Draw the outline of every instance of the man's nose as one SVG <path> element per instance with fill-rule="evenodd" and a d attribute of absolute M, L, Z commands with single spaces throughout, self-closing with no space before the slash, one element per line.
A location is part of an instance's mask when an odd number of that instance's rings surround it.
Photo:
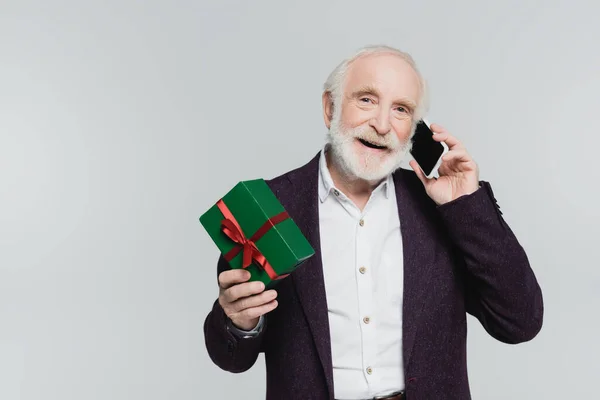
<path fill-rule="evenodd" d="M 380 135 L 385 135 L 391 131 L 391 125 L 389 119 L 389 113 L 383 111 L 379 111 L 376 116 L 373 117 L 369 122 L 370 126 Z"/>

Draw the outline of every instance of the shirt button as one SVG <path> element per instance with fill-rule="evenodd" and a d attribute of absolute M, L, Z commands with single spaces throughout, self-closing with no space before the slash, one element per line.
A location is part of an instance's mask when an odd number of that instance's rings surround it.
<path fill-rule="evenodd" d="M 359 272 L 362 274 L 365 274 L 366 270 L 366 269 L 364 266 L 359 268 Z"/>
<path fill-rule="evenodd" d="M 335 196 L 339 196 L 340 192 L 338 190 L 334 190 L 333 192 Z"/>
<path fill-rule="evenodd" d="M 371 367 L 367 367 L 366 370 L 367 374 L 371 375 L 373 371 Z"/>
<path fill-rule="evenodd" d="M 370 317 L 365 317 L 364 316 L 363 321 L 365 324 L 369 324 L 370 322 Z"/>
<path fill-rule="evenodd" d="M 361 219 L 359 222 L 359 224 L 361 227 L 364 226 L 364 219 Z"/>

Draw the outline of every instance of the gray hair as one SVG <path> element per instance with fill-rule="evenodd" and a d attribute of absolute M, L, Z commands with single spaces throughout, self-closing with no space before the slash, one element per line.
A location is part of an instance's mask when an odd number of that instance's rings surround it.
<path fill-rule="evenodd" d="M 413 125 L 424 117 L 429 107 L 429 96 L 427 84 L 417 67 L 415 62 L 411 55 L 395 48 L 387 46 L 377 45 L 379 46 L 367 46 L 360 49 L 353 55 L 349 58 L 341 62 L 329 75 L 324 85 L 324 91 L 330 93 L 334 107 L 334 113 L 341 107 L 341 103 L 343 92 L 343 88 L 348 68 L 351 63 L 360 57 L 371 54 L 384 53 L 390 53 L 398 56 L 408 63 L 414 70 L 418 76 L 420 89 L 419 98 L 413 121 Z"/>

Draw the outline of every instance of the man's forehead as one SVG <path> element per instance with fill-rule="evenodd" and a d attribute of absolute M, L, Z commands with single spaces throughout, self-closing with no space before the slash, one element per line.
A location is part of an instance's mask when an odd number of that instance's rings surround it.
<path fill-rule="evenodd" d="M 360 57 L 352 62 L 349 66 L 346 79 L 346 90 L 354 91 L 355 87 L 366 86 L 379 86 L 378 83 L 393 84 L 395 87 L 402 88 L 407 92 L 414 92 L 415 97 L 418 96 L 419 80 L 418 75 L 410 64 L 399 56 L 392 53 L 381 53 L 377 54 L 371 54 Z"/>

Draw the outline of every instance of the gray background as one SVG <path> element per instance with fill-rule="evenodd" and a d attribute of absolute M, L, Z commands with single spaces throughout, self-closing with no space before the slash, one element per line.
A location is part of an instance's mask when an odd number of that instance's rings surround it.
<path fill-rule="evenodd" d="M 320 149 L 324 139 L 320 94 L 322 82 L 339 61 L 362 45 L 385 43 L 412 52 L 432 88 L 431 120 L 442 124 L 462 140 L 480 165 L 482 178 L 491 181 L 504 214 L 525 247 L 544 291 L 546 310 L 544 329 L 533 342 L 513 347 L 492 340 L 473 318 L 469 318 L 469 370 L 474 399 L 589 399 L 597 391 L 599 344 L 600 273 L 595 253 L 599 237 L 598 176 L 600 67 L 598 1 L 545 1 L 316 2 L 185 1 L 2 1 L 0 7 L 0 399 L 142 399 L 263 398 L 265 385 L 262 355 L 253 369 L 239 376 L 223 372 L 211 363 L 204 347 L 202 323 L 217 294 L 215 267 L 218 252 L 196 218 L 239 180 L 275 176 L 305 163 Z M 254 152 L 270 156 L 260 162 Z"/>

